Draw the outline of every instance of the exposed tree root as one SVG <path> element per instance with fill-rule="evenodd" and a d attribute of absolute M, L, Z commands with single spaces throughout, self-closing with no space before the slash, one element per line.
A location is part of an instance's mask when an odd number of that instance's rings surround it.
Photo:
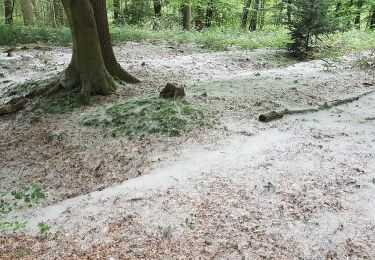
<path fill-rule="evenodd" d="M 88 101 L 91 95 L 108 95 L 114 93 L 116 90 L 117 86 L 112 76 L 106 71 L 100 71 L 96 73 L 84 74 L 80 74 L 70 66 L 63 72 L 50 78 L 34 81 L 29 81 L 19 85 L 14 86 L 5 91 L 3 97 L 6 99 L 10 99 L 10 101 L 6 101 L 3 105 L 0 105 L 0 116 L 17 112 L 23 109 L 27 103 L 28 100 L 38 97 L 51 97 L 63 91 L 70 91 L 80 92 L 81 98 Z M 2 97 L 0 97 L 1 102 Z"/>
<path fill-rule="evenodd" d="M 6 115 L 9 114 L 14 113 L 23 109 L 27 103 L 29 99 L 25 98 L 18 97 L 11 99 L 11 100 L 3 105 L 0 105 L 0 116 Z"/>
<path fill-rule="evenodd" d="M 28 81 L 22 84 L 17 85 L 6 90 L 4 94 L 5 97 L 17 97 L 32 98 L 43 95 L 60 83 L 60 75 L 56 75 L 46 79 L 34 81 Z"/>
<path fill-rule="evenodd" d="M 116 62 L 116 64 L 107 68 L 109 73 L 115 78 L 124 82 L 129 83 L 137 83 L 141 82 L 140 80 L 132 75 L 126 71 Z"/>
<path fill-rule="evenodd" d="M 56 75 L 46 79 L 34 81 L 29 81 L 22 84 L 17 85 L 8 89 L 0 99 L 10 99 L 10 101 L 5 101 L 0 106 L 0 116 L 15 113 L 25 108 L 26 104 L 32 99 L 41 96 L 50 96 L 62 91 L 63 89 L 60 75 Z"/>
<path fill-rule="evenodd" d="M 262 122 L 270 122 L 279 119 L 283 118 L 284 115 L 301 114 L 318 112 L 319 111 L 328 109 L 345 104 L 358 100 L 362 97 L 370 94 L 375 93 L 375 91 L 370 91 L 365 93 L 364 93 L 357 96 L 345 99 L 339 100 L 335 100 L 324 103 L 324 104 L 314 108 L 295 110 L 286 109 L 278 112 L 274 111 L 268 112 L 270 113 L 263 114 L 259 116 L 259 120 Z"/>

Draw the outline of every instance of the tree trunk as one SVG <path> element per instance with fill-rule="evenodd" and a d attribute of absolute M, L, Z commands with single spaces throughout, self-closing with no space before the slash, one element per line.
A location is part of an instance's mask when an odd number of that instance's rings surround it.
<path fill-rule="evenodd" d="M 33 15 L 36 23 L 37 22 L 38 22 L 40 18 L 40 14 L 38 8 L 38 6 L 36 0 L 31 0 L 32 5 L 33 9 Z M 61 5 L 61 0 L 60 3 Z"/>
<path fill-rule="evenodd" d="M 116 59 L 114 53 L 110 38 L 108 19 L 107 15 L 106 6 L 106 0 L 90 0 L 93 7 L 99 38 L 103 57 L 106 67 L 109 73 L 114 77 L 125 82 L 130 83 L 137 83 L 141 81 L 131 75 L 123 69 Z"/>
<path fill-rule="evenodd" d="M 292 0 L 287 0 L 287 20 L 288 24 L 291 24 L 292 20 Z"/>
<path fill-rule="evenodd" d="M 191 6 L 190 4 L 186 4 L 183 8 L 183 29 L 187 31 L 190 31 L 191 13 Z"/>
<path fill-rule="evenodd" d="M 153 30 L 159 30 L 160 28 L 160 21 L 162 8 L 161 1 L 159 0 L 154 0 L 153 5 L 154 3 L 154 9 L 155 19 L 153 27 Z"/>
<path fill-rule="evenodd" d="M 259 23 L 259 29 L 262 30 L 264 26 L 265 22 L 265 13 L 266 15 L 265 6 L 266 2 L 265 0 L 261 0 L 261 9 Z"/>
<path fill-rule="evenodd" d="M 373 30 L 375 30 L 375 4 L 372 9 L 372 15 L 370 17 L 369 28 Z"/>
<path fill-rule="evenodd" d="M 14 5 L 12 0 L 4 0 L 4 13 L 5 23 L 8 24 L 12 24 L 13 22 L 13 5 Z"/>
<path fill-rule="evenodd" d="M 33 8 L 32 4 L 30 0 L 20 0 L 21 9 L 24 23 L 25 26 L 28 26 L 33 25 L 33 20 L 34 22 L 33 15 Z"/>
<path fill-rule="evenodd" d="M 120 25 L 121 23 L 121 11 L 120 0 L 113 0 L 114 12 L 114 20 L 115 24 Z"/>
<path fill-rule="evenodd" d="M 255 2 L 255 4 L 249 28 L 250 31 L 256 31 L 257 27 L 258 14 L 259 10 L 259 2 L 261 1 L 257 0 Z"/>
<path fill-rule="evenodd" d="M 363 10 L 361 10 L 364 3 L 363 0 L 358 0 L 357 5 L 356 15 L 354 23 L 355 24 L 357 29 L 360 29 L 361 17 L 361 11 Z"/>
<path fill-rule="evenodd" d="M 72 35 L 73 45 L 73 53 L 70 65 L 66 69 L 61 83 L 64 88 L 72 88 L 79 85 L 81 89 L 81 95 L 86 96 L 98 94 L 101 95 L 108 95 L 116 90 L 116 84 L 112 76 L 118 76 L 117 66 L 125 73 L 115 59 L 112 48 L 110 44 L 109 34 L 105 34 L 109 31 L 107 16 L 105 7 L 106 5 L 105 0 L 62 0 L 64 8 L 66 12 Z"/>
<path fill-rule="evenodd" d="M 53 7 L 54 25 L 55 27 L 59 27 L 64 25 L 64 18 L 63 11 L 63 7 L 60 0 L 53 0 Z"/>
<path fill-rule="evenodd" d="M 212 24 L 213 10 L 213 1 L 211 0 L 209 0 L 206 14 L 206 22 L 205 24 L 207 28 L 210 28 Z"/>
<path fill-rule="evenodd" d="M 249 11 L 251 4 L 252 0 L 246 0 L 246 1 L 243 11 L 241 25 L 242 28 L 246 28 L 247 26 L 247 22 Z"/>

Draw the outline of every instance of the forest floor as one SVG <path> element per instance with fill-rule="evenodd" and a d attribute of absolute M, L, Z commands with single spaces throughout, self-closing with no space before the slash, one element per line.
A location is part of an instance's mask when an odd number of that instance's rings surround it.
<path fill-rule="evenodd" d="M 41 183 L 48 197 L 42 205 L 14 212 L 8 217 L 29 222 L 25 230 L 17 232 L 2 232 L 0 236 L 0 259 L 22 258 L 29 259 L 329 259 L 375 259 L 375 93 L 349 104 L 316 113 L 287 116 L 280 120 L 265 124 L 258 121 L 260 113 L 276 110 L 314 107 L 331 100 L 352 97 L 375 89 L 375 71 L 360 69 L 356 61 L 371 54 L 365 52 L 348 55 L 342 58 L 293 63 L 285 57 L 283 50 L 263 49 L 251 51 L 238 50 L 219 52 L 203 50 L 191 45 L 178 48 L 148 43 L 129 43 L 114 47 L 117 57 L 126 69 L 141 79 L 142 83 L 131 85 L 121 85 L 116 95 L 95 98 L 90 106 L 82 107 L 61 115 L 39 115 L 36 121 L 31 109 L 0 118 L 0 191 L 12 190 L 36 181 Z M 101 129 L 81 127 L 78 122 L 82 116 L 118 100 L 161 90 L 168 81 L 185 86 L 188 100 L 198 107 L 204 107 L 210 111 L 212 126 L 186 133 L 178 137 L 165 137 L 130 140 L 125 137 L 107 137 Z M 10 85 L 32 79 L 41 79 L 60 71 L 69 64 L 71 50 L 67 48 L 53 48 L 49 50 L 26 50 L 15 52 L 9 57 L 0 49 L 0 93 Z M 45 237 L 38 235 L 37 223 L 47 221 L 52 227 L 52 233 Z"/>

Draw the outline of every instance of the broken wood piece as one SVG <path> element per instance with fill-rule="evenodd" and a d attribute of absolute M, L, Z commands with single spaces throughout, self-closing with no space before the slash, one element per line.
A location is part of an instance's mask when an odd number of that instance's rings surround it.
<path fill-rule="evenodd" d="M 266 114 L 263 114 L 259 116 L 259 120 L 266 123 L 271 121 L 283 118 L 284 114 L 281 112 L 272 111 Z"/>
<path fill-rule="evenodd" d="M 323 104 L 315 108 L 302 109 L 294 110 L 287 109 L 278 112 L 274 111 L 264 114 L 259 115 L 259 120 L 266 123 L 269 122 L 279 119 L 283 118 L 284 115 L 301 114 L 317 112 L 322 110 L 326 110 L 334 107 L 350 103 L 359 100 L 360 98 L 365 96 L 371 94 L 375 93 L 375 91 L 369 91 L 354 97 L 344 99 L 340 100 L 341 99 L 326 102 Z"/>

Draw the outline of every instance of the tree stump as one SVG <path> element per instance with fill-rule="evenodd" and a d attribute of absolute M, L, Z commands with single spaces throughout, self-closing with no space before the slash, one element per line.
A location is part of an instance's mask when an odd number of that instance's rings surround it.
<path fill-rule="evenodd" d="M 170 99 L 179 99 L 185 97 L 185 91 L 183 87 L 177 87 L 175 84 L 167 83 L 166 87 L 160 92 L 160 96 L 161 98 Z"/>

